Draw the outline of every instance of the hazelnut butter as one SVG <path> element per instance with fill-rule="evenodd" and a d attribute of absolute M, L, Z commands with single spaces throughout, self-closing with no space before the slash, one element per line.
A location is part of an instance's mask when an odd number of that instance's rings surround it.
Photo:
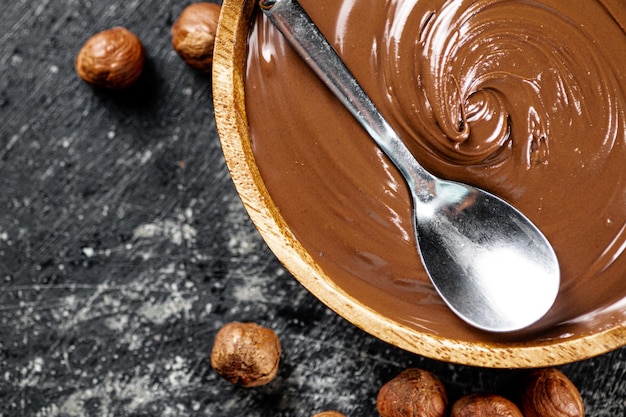
<path fill-rule="evenodd" d="M 499 195 L 520 209 L 542 230 L 554 247 L 561 266 L 561 287 L 557 301 L 546 317 L 522 335 L 487 335 L 460 322 L 438 298 L 421 264 L 413 233 L 409 193 L 403 179 L 362 128 L 300 58 L 261 13 L 254 14 L 250 28 L 245 83 L 246 107 L 254 155 L 264 183 L 290 230 L 329 277 L 354 299 L 406 326 L 447 337 L 466 340 L 549 339 L 575 337 L 626 321 L 626 32 L 626 2 L 620 0 L 300 0 L 302 4 L 393 127 L 422 164 L 437 176 L 470 183 Z"/>

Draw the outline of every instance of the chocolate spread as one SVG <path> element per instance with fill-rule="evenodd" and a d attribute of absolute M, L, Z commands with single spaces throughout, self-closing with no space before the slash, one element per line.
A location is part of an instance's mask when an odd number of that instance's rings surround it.
<path fill-rule="evenodd" d="M 477 185 L 508 200 L 528 216 L 547 236 L 559 257 L 562 279 L 560 293 L 553 309 L 534 329 L 540 339 L 572 337 L 626 320 L 626 68 L 626 4 L 621 0 L 447 0 L 303 0 L 299 1 L 339 53 L 363 87 L 422 164 L 436 175 Z M 410 198 L 403 179 L 365 132 L 259 12 L 251 24 L 245 84 L 248 116 L 255 158 L 268 191 L 293 233 L 319 265 L 342 289 L 365 304 L 403 324 L 452 338 L 484 340 L 487 336 L 461 323 L 445 306 L 434 291 L 421 264 L 413 235 Z"/>

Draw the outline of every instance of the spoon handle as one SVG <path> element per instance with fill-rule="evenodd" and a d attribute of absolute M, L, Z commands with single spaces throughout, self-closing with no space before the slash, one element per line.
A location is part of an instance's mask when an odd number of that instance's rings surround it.
<path fill-rule="evenodd" d="M 436 178 L 419 165 L 409 150 L 383 116 L 316 25 L 296 0 L 259 0 L 260 7 L 273 25 L 279 30 L 295 50 L 365 129 L 383 151 L 399 170 L 407 182 L 417 190 L 428 190 Z"/>

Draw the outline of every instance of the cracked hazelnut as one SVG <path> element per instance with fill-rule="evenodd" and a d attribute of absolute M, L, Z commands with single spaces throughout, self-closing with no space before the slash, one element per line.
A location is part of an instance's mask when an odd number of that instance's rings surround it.
<path fill-rule="evenodd" d="M 384 385 L 379 391 L 376 402 L 379 414 L 383 417 L 410 417 L 414 416 L 425 417 L 442 417 L 445 413 L 448 402 L 447 395 L 444 385 L 431 373 L 421 369 L 411 368 L 404 371 Z"/>
<path fill-rule="evenodd" d="M 75 69 L 80 78 L 89 83 L 109 89 L 123 89 L 136 82 L 143 70 L 145 59 L 145 51 L 140 39 L 133 33 L 123 27 L 117 27 L 97 33 L 89 38 L 78 53 L 75 62 Z"/>
<path fill-rule="evenodd" d="M 518 407 L 511 401 L 501 396 L 493 394 L 471 394 L 461 398 L 454 403 L 451 409 L 450 417 L 524 417 Z"/>
<path fill-rule="evenodd" d="M 533 371 L 524 379 L 523 384 L 521 402 L 521 407 L 525 417 L 584 417 L 584 406 L 582 398 L 577 388 L 562 372 L 555 368 L 548 368 Z"/>
<path fill-rule="evenodd" d="M 323 411 L 325 412 L 318 413 L 312 416 L 313 417 L 346 417 L 345 415 L 339 412 L 335 411 Z"/>
<path fill-rule="evenodd" d="M 277 336 L 272 330 L 254 323 L 231 322 L 223 326 L 216 335 L 211 355 L 211 364 L 217 373 L 229 382 L 246 387 L 253 387 L 266 384 L 275 378 L 278 370 L 281 349 L 280 342 Z"/>
<path fill-rule="evenodd" d="M 184 61 L 191 67 L 201 71 L 208 72 L 211 70 L 213 58 L 214 44 L 221 7 L 215 3 L 203 2 L 191 4 L 184 9 L 172 27 L 171 31 L 173 48 Z"/>

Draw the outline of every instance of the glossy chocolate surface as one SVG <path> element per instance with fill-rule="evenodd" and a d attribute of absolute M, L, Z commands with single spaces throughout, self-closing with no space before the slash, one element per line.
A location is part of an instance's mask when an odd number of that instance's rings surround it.
<path fill-rule="evenodd" d="M 619 0 L 565 2 L 558 0 L 467 1 L 301 0 L 302 4 L 334 46 L 370 96 L 424 166 L 439 176 L 475 184 L 508 199 L 534 221 L 552 242 L 560 261 L 563 281 L 554 309 L 529 332 L 510 336 L 511 340 L 570 338 L 608 327 L 626 320 L 626 104 L 626 5 Z M 473 340 L 502 339 L 468 327 L 448 311 L 429 283 L 415 247 L 408 194 L 404 181 L 358 124 L 283 40 L 281 36 L 258 12 L 251 27 L 245 84 L 247 109 L 255 158 L 265 185 L 291 230 L 319 265 L 345 291 L 364 304 L 405 325 L 454 339 Z"/>

